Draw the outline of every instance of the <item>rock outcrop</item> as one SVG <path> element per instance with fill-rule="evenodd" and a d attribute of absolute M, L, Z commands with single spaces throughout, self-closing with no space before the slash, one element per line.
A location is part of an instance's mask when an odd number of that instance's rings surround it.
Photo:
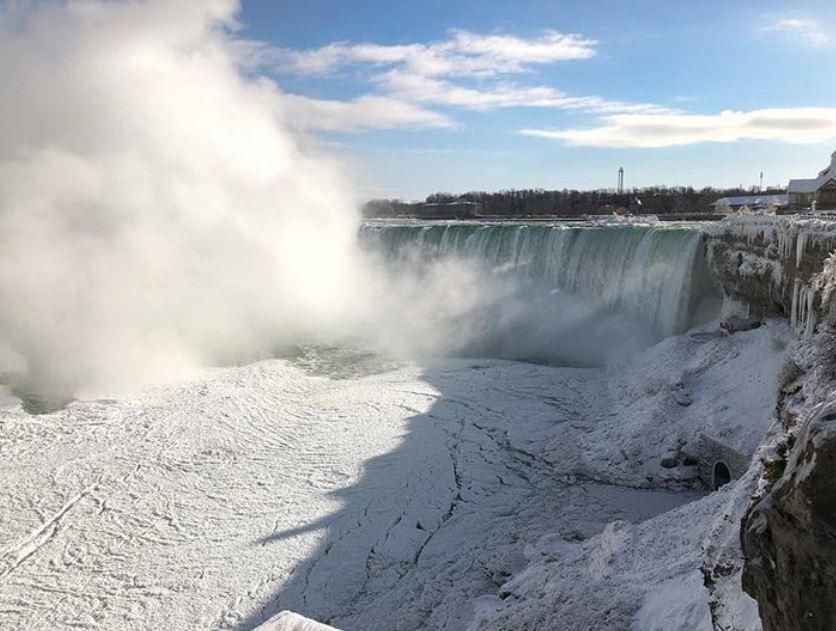
<path fill-rule="evenodd" d="M 790 318 L 795 326 L 807 324 L 806 314 L 814 307 L 819 307 L 821 295 L 811 289 L 814 279 L 821 272 L 824 262 L 836 246 L 836 222 L 812 218 L 764 216 L 739 216 L 709 225 L 704 229 L 707 235 L 706 247 L 707 259 L 711 277 L 726 298 L 745 306 L 748 316 L 757 318 L 779 316 Z"/>
<path fill-rule="evenodd" d="M 742 543 L 746 559 L 743 577 L 744 590 L 757 600 L 764 631 L 831 631 L 836 628 L 836 502 L 836 397 L 823 404 L 806 423 L 788 456 L 783 474 L 751 508 L 742 523 Z"/>

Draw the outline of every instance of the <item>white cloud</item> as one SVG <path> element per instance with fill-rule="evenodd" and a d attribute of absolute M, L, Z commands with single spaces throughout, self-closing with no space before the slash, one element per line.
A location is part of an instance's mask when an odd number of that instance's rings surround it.
<path fill-rule="evenodd" d="M 593 113 L 603 117 L 600 125 L 589 129 L 522 129 L 521 134 L 557 140 L 576 145 L 626 147 L 657 147 L 707 142 L 730 142 L 743 139 L 779 140 L 789 142 L 813 142 L 833 135 L 833 108 L 766 109 L 749 112 L 725 111 L 715 115 L 693 115 L 657 104 L 609 99 L 596 95 L 573 95 L 548 85 L 526 85 L 508 80 L 501 75 L 529 73 L 537 65 L 595 57 L 598 41 L 579 35 L 547 30 L 537 37 L 527 38 L 501 34 L 479 34 L 464 30 L 452 30 L 446 40 L 394 45 L 336 42 L 311 50 L 277 49 L 258 42 L 238 43 L 237 56 L 243 66 L 271 65 L 280 70 L 307 76 L 325 76 L 344 68 L 367 66 L 368 73 L 359 78 L 375 86 L 374 92 L 349 101 L 324 101 L 299 96 L 288 99 L 300 126 L 306 129 L 352 131 L 376 128 L 439 128 L 456 126 L 454 122 L 442 113 L 423 107 L 485 111 L 502 108 L 545 108 Z M 788 32 L 812 45 L 823 45 L 831 40 L 822 26 L 811 19 L 786 18 L 763 28 L 764 32 Z M 675 97 L 676 102 L 691 101 L 692 97 Z"/>
<path fill-rule="evenodd" d="M 476 110 L 515 107 L 529 107 L 582 110 L 603 113 L 660 113 L 670 111 L 655 105 L 609 100 L 594 96 L 572 96 L 548 86 L 522 86 L 512 83 L 499 83 L 487 89 L 469 88 L 446 81 L 417 74 L 394 70 L 381 76 L 378 81 L 391 94 L 403 100 Z"/>
<path fill-rule="evenodd" d="M 520 134 L 561 141 L 573 146 L 655 148 L 709 142 L 732 142 L 742 140 L 769 140 L 793 143 L 812 143 L 836 137 L 836 108 L 775 108 L 747 112 L 725 111 L 715 115 L 659 114 L 624 114 L 605 117 L 603 125 L 589 129 L 550 130 L 546 129 L 521 129 Z"/>
<path fill-rule="evenodd" d="M 799 38 L 810 45 L 821 46 L 831 42 L 830 38 L 819 23 L 811 19 L 795 18 L 786 18 L 778 21 L 764 28 L 764 32 L 781 32 L 790 34 Z"/>
<path fill-rule="evenodd" d="M 353 44 L 342 42 L 332 43 L 317 49 L 303 51 L 260 48 L 261 60 L 277 64 L 285 70 L 305 75 L 317 75 L 326 74 L 348 64 L 364 63 L 380 66 L 402 65 L 414 73 L 431 76 L 481 76 L 522 72 L 534 64 L 545 64 L 568 60 L 585 59 L 595 56 L 597 42 L 576 34 L 566 34 L 547 29 L 539 38 L 525 39 L 509 35 L 482 35 L 463 30 L 453 30 L 447 40 L 425 44 L 383 45 L 369 43 Z"/>
<path fill-rule="evenodd" d="M 362 96 L 351 101 L 322 101 L 300 97 L 291 100 L 291 104 L 299 109 L 300 126 L 307 129 L 350 130 L 405 127 L 426 128 L 453 126 L 453 122 L 442 114 L 420 107 L 425 105 L 472 110 L 527 107 L 577 110 L 602 114 L 629 113 L 671 113 L 670 109 L 647 103 L 632 103 L 588 95 L 574 96 L 547 85 L 524 86 L 513 82 L 490 80 L 496 76 L 529 72 L 534 65 L 594 57 L 598 42 L 580 35 L 547 30 L 537 37 L 527 39 L 504 34 L 478 34 L 463 30 L 452 30 L 447 39 L 435 42 L 394 45 L 336 42 L 311 50 L 276 49 L 258 41 L 238 43 L 236 53 L 239 63 L 249 68 L 270 65 L 281 71 L 287 71 L 305 76 L 326 76 L 346 67 L 370 67 L 371 71 L 360 79 L 376 86 L 375 94 Z"/>
<path fill-rule="evenodd" d="M 298 95 L 286 94 L 281 102 L 286 114 L 285 119 L 297 129 L 309 131 L 332 131 L 349 132 L 376 129 L 410 128 L 415 129 L 438 128 L 448 128 L 454 126 L 453 122 L 442 114 L 428 110 L 417 105 L 386 96 L 365 95 L 349 101 L 325 100 L 310 98 Z"/>

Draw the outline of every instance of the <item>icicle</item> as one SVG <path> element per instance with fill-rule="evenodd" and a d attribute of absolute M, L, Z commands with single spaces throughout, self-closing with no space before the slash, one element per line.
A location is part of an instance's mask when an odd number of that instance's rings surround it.
<path fill-rule="evenodd" d="M 801 266 L 802 259 L 804 255 L 807 243 L 808 235 L 804 230 L 798 232 L 796 247 L 796 268 Z"/>
<path fill-rule="evenodd" d="M 816 292 L 814 287 L 808 287 L 805 291 L 805 318 L 806 322 L 804 332 L 805 339 L 809 339 L 813 335 L 816 322 L 814 303 Z"/>
<path fill-rule="evenodd" d="M 797 330 L 799 303 L 799 298 L 801 286 L 801 282 L 800 279 L 795 279 L 793 290 L 790 314 L 790 325 L 793 332 Z"/>
<path fill-rule="evenodd" d="M 802 337 L 806 339 L 813 335 L 816 323 L 816 316 L 814 306 L 815 302 L 816 290 L 814 286 L 805 286 L 800 279 L 795 279 L 790 317 L 791 317 L 791 329 L 797 337 Z"/>

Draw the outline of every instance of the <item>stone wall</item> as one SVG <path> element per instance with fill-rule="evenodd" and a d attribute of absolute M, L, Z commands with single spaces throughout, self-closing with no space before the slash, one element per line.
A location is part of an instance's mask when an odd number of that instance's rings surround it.
<path fill-rule="evenodd" d="M 699 438 L 698 469 L 699 478 L 707 488 L 714 489 L 714 471 L 717 463 L 726 464 L 732 480 L 742 477 L 748 469 L 751 457 L 744 454 L 704 434 L 700 434 Z"/>

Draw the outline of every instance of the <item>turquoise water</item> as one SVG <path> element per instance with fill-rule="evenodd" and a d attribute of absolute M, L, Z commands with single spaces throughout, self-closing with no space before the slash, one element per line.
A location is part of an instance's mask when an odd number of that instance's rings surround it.
<path fill-rule="evenodd" d="M 627 314 L 645 323 L 657 337 L 681 333 L 694 323 L 699 304 L 713 293 L 703 258 L 703 243 L 700 231 L 693 226 L 544 224 L 451 222 L 447 223 L 414 222 L 408 223 L 369 222 L 362 227 L 362 237 L 368 246 L 381 252 L 392 264 L 413 259 L 430 260 L 446 257 L 474 259 L 484 262 L 497 271 L 519 274 L 580 297 L 594 307 Z"/>

